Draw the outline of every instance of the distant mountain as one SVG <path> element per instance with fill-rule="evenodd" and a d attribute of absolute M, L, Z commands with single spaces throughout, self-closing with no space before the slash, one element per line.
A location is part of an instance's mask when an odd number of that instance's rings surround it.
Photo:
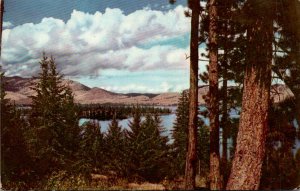
<path fill-rule="evenodd" d="M 144 93 L 130 93 L 124 94 L 111 92 L 97 87 L 91 88 L 80 83 L 72 80 L 68 80 L 64 79 L 63 83 L 69 86 L 72 90 L 74 94 L 75 102 L 83 104 L 93 104 L 100 103 L 98 104 L 109 103 L 129 104 L 133 104 L 164 105 L 162 106 L 171 105 L 176 105 L 181 94 L 177 92 L 171 92 L 158 94 Z M 6 97 L 13 101 L 17 104 L 31 104 L 31 99 L 27 97 L 35 94 L 31 88 L 37 79 L 31 78 L 24 78 L 15 76 L 13 77 L 5 77 L 4 82 L 5 80 L 6 85 L 5 87 L 7 95 Z M 284 85 L 277 84 L 272 86 L 271 94 L 275 102 L 278 102 L 287 98 L 288 97 L 293 96 L 292 92 Z M 205 102 L 203 96 L 207 94 L 209 87 L 207 86 L 201 86 L 198 90 L 199 98 L 199 104 L 204 104 Z"/>
<path fill-rule="evenodd" d="M 75 100 L 77 103 L 86 104 L 101 103 L 99 104 L 108 103 L 133 104 L 144 104 L 167 105 L 176 105 L 180 94 L 178 93 L 150 94 L 152 93 L 130 93 L 124 94 L 112 92 L 105 90 L 101 88 L 93 87 L 95 88 L 90 88 L 78 82 L 71 80 L 65 80 L 64 78 L 63 83 L 69 86 L 73 90 Z M 4 82 L 5 80 L 6 85 L 5 87 L 7 95 L 6 97 L 18 104 L 31 104 L 31 99 L 27 97 L 36 94 L 31 88 L 37 79 L 31 78 L 24 78 L 15 76 L 13 77 L 5 77 Z"/>

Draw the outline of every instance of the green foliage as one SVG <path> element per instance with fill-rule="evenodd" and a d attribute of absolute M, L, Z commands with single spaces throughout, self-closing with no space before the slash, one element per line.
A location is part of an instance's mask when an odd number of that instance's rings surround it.
<path fill-rule="evenodd" d="M 189 104 L 188 93 L 184 91 L 183 91 L 179 99 L 178 106 L 176 112 L 176 120 L 174 124 L 173 129 L 172 137 L 174 141 L 172 145 L 173 158 L 173 162 L 172 164 L 174 165 L 172 169 L 177 176 L 183 175 L 185 170 L 185 163 L 187 148 L 187 136 L 189 117 Z"/>
<path fill-rule="evenodd" d="M 1 94 L 0 105 L 1 103 L 1 123 L 0 121 L 1 127 L 1 178 L 3 186 L 8 188 L 16 186 L 20 187 L 25 188 L 25 184 L 28 180 L 28 175 L 31 173 L 30 168 L 32 164 L 31 159 L 27 151 L 27 147 L 26 142 L 24 136 L 27 125 L 19 110 L 18 110 L 15 105 L 10 104 L 10 100 L 5 98 L 6 93 L 5 92 L 4 72 L 0 70 Z M 14 185 L 17 181 L 18 185 Z"/>
<path fill-rule="evenodd" d="M 161 121 L 158 115 L 151 116 L 150 114 L 147 114 L 144 121 L 141 124 L 141 118 L 139 108 L 137 108 L 134 115 L 133 121 L 129 125 L 132 129 L 127 131 L 127 143 L 129 147 L 128 153 L 129 159 L 129 173 L 132 178 L 136 178 L 140 180 L 157 181 L 162 180 L 167 174 L 169 161 L 168 160 L 168 150 L 169 148 L 167 144 L 168 140 L 167 137 L 162 136 L 161 134 L 163 130 L 161 126 Z"/>
<path fill-rule="evenodd" d="M 65 169 L 71 166 L 71 164 L 75 163 L 74 159 L 75 153 L 78 149 L 78 142 L 79 133 L 78 122 L 76 112 L 76 107 L 74 103 L 74 99 L 70 88 L 62 83 L 62 76 L 57 71 L 55 62 L 52 57 L 49 59 L 44 55 L 40 63 L 41 71 L 33 88 L 36 93 L 32 98 L 32 109 L 29 120 L 31 128 L 28 131 L 30 151 L 34 159 L 37 173 L 41 176 L 45 175 L 59 169 Z"/>
<path fill-rule="evenodd" d="M 79 172 L 85 174 L 88 178 L 93 171 L 97 173 L 99 173 L 103 168 L 105 157 L 104 157 L 107 151 L 105 147 L 104 137 L 100 130 L 101 128 L 98 122 L 94 121 L 89 121 L 82 125 L 81 129 L 82 128 L 80 144 L 79 159 L 78 164 L 76 164 L 77 168 Z"/>
<path fill-rule="evenodd" d="M 107 158 L 106 167 L 106 169 L 112 171 L 119 176 L 123 176 L 126 172 L 126 160 L 123 159 L 126 158 L 125 137 L 125 133 L 119 125 L 115 114 L 113 118 L 113 119 L 109 125 L 109 128 L 107 133 L 105 137 L 105 144 L 107 151 L 105 154 Z"/>
<path fill-rule="evenodd" d="M 183 91 L 180 97 L 178 102 L 178 106 L 176 112 L 176 120 L 173 127 L 173 132 L 172 134 L 174 141 L 171 147 L 172 149 L 172 167 L 171 172 L 172 176 L 180 176 L 184 175 L 185 168 L 185 164 L 187 148 L 187 140 L 189 116 L 189 99 L 187 91 Z M 203 124 L 203 122 L 200 117 L 198 120 L 198 145 L 197 149 L 198 167 L 198 172 L 202 177 L 207 176 L 209 169 L 209 131 L 208 127 Z"/>
<path fill-rule="evenodd" d="M 267 136 L 266 147 L 266 154 L 264 162 L 263 167 L 261 182 L 261 189 L 291 189 L 297 187 L 297 174 L 298 174 L 296 162 L 293 155 L 292 150 L 294 146 L 296 137 L 296 129 L 293 125 L 294 116 L 293 112 L 294 110 L 293 99 L 288 99 L 283 102 L 273 106 L 270 110 L 270 128 Z M 281 116 L 280 118 L 277 116 Z"/>
<path fill-rule="evenodd" d="M 86 105 L 80 105 L 80 112 L 79 114 L 81 118 L 85 118 L 101 120 L 111 120 L 115 114 L 117 119 L 125 119 L 133 116 L 133 111 L 135 110 L 135 106 L 130 106 L 119 104 L 108 104 L 110 105 L 104 104 L 90 104 Z M 172 112 L 167 108 L 156 108 L 152 106 L 138 106 L 141 115 L 145 115 L 146 113 L 150 113 L 155 114 L 153 113 L 165 114 L 169 114 Z"/>
<path fill-rule="evenodd" d="M 209 141 L 210 143 L 209 136 L 209 127 L 205 125 L 201 126 L 200 126 L 198 131 L 199 131 L 198 147 L 197 152 L 198 157 L 200 165 L 198 170 L 200 175 L 203 177 L 207 177 L 209 173 L 209 163 L 210 159 L 209 150 Z"/>
<path fill-rule="evenodd" d="M 145 120 L 142 124 L 142 131 L 139 139 L 140 143 L 136 149 L 137 149 L 140 155 L 139 164 L 137 168 L 138 174 L 145 179 L 151 181 L 156 181 L 160 180 L 166 176 L 166 172 L 165 169 L 168 165 L 168 160 L 167 156 L 168 153 L 167 138 L 160 135 L 160 123 L 157 119 L 155 120 L 148 113 Z"/>
<path fill-rule="evenodd" d="M 44 184 L 42 185 L 41 186 L 43 190 L 80 190 L 84 189 L 89 186 L 89 181 L 83 176 L 80 174 L 74 175 L 70 175 L 68 172 L 64 171 L 58 171 L 60 172 L 55 172 L 48 176 Z"/>

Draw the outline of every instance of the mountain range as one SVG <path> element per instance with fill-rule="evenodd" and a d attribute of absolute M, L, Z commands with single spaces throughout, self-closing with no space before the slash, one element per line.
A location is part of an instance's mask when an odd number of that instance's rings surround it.
<path fill-rule="evenodd" d="M 170 105 L 176 105 L 180 96 L 180 92 L 170 92 L 157 94 L 149 93 L 128 93 L 126 94 L 111 92 L 101 88 L 95 87 L 91 88 L 80 83 L 72 80 L 63 79 L 63 83 L 69 86 L 72 90 L 74 94 L 75 102 L 82 104 L 102 104 L 107 103 L 130 104 L 136 104 L 159 105 L 165 106 Z M 17 76 L 12 77 L 6 77 L 4 78 L 6 94 L 6 98 L 8 98 L 13 101 L 17 104 L 31 104 L 31 99 L 27 96 L 32 96 L 35 92 L 31 88 L 38 79 L 30 78 L 24 78 Z M 288 97 L 293 95 L 289 89 L 285 85 L 277 84 L 272 86 L 271 94 L 275 102 L 278 102 Z M 198 90 L 199 97 L 198 95 L 199 104 L 204 104 L 205 102 L 202 95 L 206 95 L 208 91 L 208 86 L 201 86 Z"/>

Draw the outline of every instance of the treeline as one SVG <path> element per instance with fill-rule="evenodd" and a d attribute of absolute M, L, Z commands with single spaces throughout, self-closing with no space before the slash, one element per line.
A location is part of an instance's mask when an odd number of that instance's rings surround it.
<path fill-rule="evenodd" d="M 101 133 L 99 124 L 92 120 L 80 126 L 78 124 L 80 107 L 74 103 L 74 97 L 69 87 L 62 84 L 62 76 L 57 73 L 54 58 L 48 58 L 44 55 L 40 63 L 41 71 L 33 88 L 36 93 L 32 98 L 32 107 L 26 116 L 22 115 L 15 105 L 10 104 L 9 100 L 5 98 L 4 88 L 5 84 L 1 83 L 1 128 L 1 177 L 3 189 L 53 189 L 88 188 L 98 187 L 91 185 L 93 174 L 103 175 L 136 182 L 158 182 L 164 180 L 172 180 L 183 176 L 184 170 L 186 146 L 186 128 L 188 120 L 186 117 L 188 100 L 187 94 L 183 93 L 176 113 L 177 117 L 173 133 L 172 140 L 163 135 L 164 129 L 156 108 L 147 108 L 139 106 L 129 109 L 133 118 L 129 123 L 130 129 L 124 130 L 119 124 L 115 113 L 106 133 Z M 198 149 L 198 159 L 201 164 L 199 170 L 204 174 L 208 173 L 208 128 L 199 123 L 199 141 L 207 143 Z M 1 73 L 1 82 L 4 77 L 4 73 Z M 145 114 L 145 121 L 140 119 Z M 167 110 L 159 110 L 163 112 L 170 112 Z"/>
<path fill-rule="evenodd" d="M 85 104 L 87 105 L 80 104 L 79 107 L 80 113 L 79 111 L 79 116 L 80 118 L 84 118 L 102 120 L 109 120 L 113 119 L 114 115 L 117 119 L 125 119 L 133 116 L 134 115 L 134 111 L 136 106 L 132 105 L 131 106 L 125 105 L 100 104 Z M 149 113 L 152 114 L 156 114 L 154 113 L 161 114 L 170 114 L 171 110 L 167 108 L 158 107 L 150 106 L 139 106 L 139 110 L 142 115 L 145 115 Z"/>

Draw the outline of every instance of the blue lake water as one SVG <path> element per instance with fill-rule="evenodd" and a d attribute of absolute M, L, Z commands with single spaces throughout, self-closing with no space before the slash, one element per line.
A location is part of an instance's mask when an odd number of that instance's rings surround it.
<path fill-rule="evenodd" d="M 176 114 L 175 114 L 177 106 L 169 106 L 171 107 L 167 107 L 173 112 L 171 114 L 165 115 L 161 115 L 162 124 L 160 125 L 165 128 L 165 132 L 162 133 L 162 135 L 170 137 L 168 138 L 172 139 L 172 135 L 173 125 L 176 119 Z M 104 133 L 107 132 L 111 120 L 98 120 L 99 124 L 101 128 L 100 130 Z M 123 129 L 130 129 L 128 126 L 130 120 L 131 122 L 133 118 L 131 117 L 132 118 L 122 119 L 124 120 L 119 120 L 119 124 L 122 128 Z M 239 118 L 239 110 L 237 109 L 232 109 L 230 112 L 230 118 Z M 220 151 L 222 154 L 222 128 L 220 128 Z M 294 153 L 299 147 L 300 149 L 300 141 L 296 139 L 295 145 L 296 149 L 293 149 Z M 91 119 L 81 118 L 79 121 L 79 125 L 81 125 Z M 209 125 L 209 121 L 208 118 L 205 118 L 201 117 L 202 121 L 203 120 L 206 125 Z M 232 145 L 232 140 L 228 138 L 228 142 L 229 146 Z M 205 107 L 201 106 L 199 107 L 200 111 L 206 109 Z M 142 117 L 141 121 L 145 120 L 145 117 Z M 298 129 L 298 124 L 294 124 Z M 296 123 L 296 121 L 293 122 Z M 171 144 L 172 140 L 170 142 Z"/>
<path fill-rule="evenodd" d="M 168 136 L 170 140 L 171 138 L 173 127 L 173 123 L 175 122 L 176 118 L 175 112 L 171 114 L 165 115 L 161 115 L 162 124 L 161 125 L 164 129 L 165 131 L 161 135 Z M 100 129 L 102 133 L 106 133 L 110 124 L 111 120 L 98 120 L 99 124 L 101 128 Z M 131 117 L 126 119 L 120 120 L 118 120 L 120 126 L 124 129 L 130 130 L 129 126 L 129 122 L 133 120 L 133 118 Z M 79 121 L 79 125 L 81 125 L 86 122 L 89 121 L 90 121 L 90 119 L 82 118 Z M 142 116 L 141 121 L 145 121 L 145 117 L 143 117 Z"/>

